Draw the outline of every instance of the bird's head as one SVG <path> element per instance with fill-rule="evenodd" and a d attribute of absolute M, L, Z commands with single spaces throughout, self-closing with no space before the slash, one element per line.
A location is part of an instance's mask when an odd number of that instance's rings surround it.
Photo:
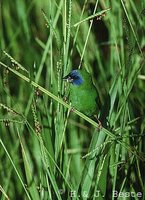
<path fill-rule="evenodd" d="M 72 70 L 69 74 L 64 77 L 63 76 L 63 80 L 67 81 L 68 82 L 73 84 L 74 85 L 78 85 L 78 86 L 82 84 L 83 83 L 83 79 L 81 74 L 80 74 L 79 70 Z"/>

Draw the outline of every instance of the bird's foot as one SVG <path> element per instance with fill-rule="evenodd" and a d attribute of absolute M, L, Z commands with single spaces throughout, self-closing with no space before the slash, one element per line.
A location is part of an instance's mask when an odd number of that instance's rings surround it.
<path fill-rule="evenodd" d="M 74 112 L 75 110 L 75 108 L 73 106 L 70 110 L 70 112 Z"/>
<path fill-rule="evenodd" d="M 97 115 L 94 115 L 94 116 L 98 123 L 98 129 L 101 130 L 103 126 L 102 125 L 101 121 L 98 119 Z"/>
<path fill-rule="evenodd" d="M 103 127 L 102 124 L 99 120 L 98 121 L 97 119 L 98 123 L 98 127 L 100 131 Z"/>
<path fill-rule="evenodd" d="M 68 98 L 69 97 L 65 96 L 64 95 L 63 100 L 65 103 L 68 103 Z"/>

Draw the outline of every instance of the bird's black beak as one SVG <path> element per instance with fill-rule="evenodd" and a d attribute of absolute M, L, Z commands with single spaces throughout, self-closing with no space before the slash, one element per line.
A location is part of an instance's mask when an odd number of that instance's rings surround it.
<path fill-rule="evenodd" d="M 71 83 L 73 82 L 73 80 L 70 75 L 69 73 L 67 76 L 63 77 L 63 80 Z"/>

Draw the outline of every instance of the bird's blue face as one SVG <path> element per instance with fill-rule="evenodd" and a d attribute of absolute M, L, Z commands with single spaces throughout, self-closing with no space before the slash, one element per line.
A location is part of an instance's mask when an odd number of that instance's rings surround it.
<path fill-rule="evenodd" d="M 75 85 L 79 85 L 78 86 L 82 84 L 83 83 L 83 79 L 81 75 L 78 71 L 79 70 L 72 70 L 68 75 L 63 78 L 65 80 L 68 82 L 69 82 Z"/>

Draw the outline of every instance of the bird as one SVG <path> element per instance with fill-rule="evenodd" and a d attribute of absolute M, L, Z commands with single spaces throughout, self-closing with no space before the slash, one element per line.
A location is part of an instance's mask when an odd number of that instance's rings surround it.
<path fill-rule="evenodd" d="M 76 69 L 72 70 L 69 74 L 64 77 L 63 76 L 63 80 L 68 82 L 69 84 L 70 82 L 70 94 L 69 99 L 73 108 L 81 112 L 87 116 L 90 117 L 95 116 L 98 111 L 98 105 L 97 103 L 98 93 L 95 86 L 94 86 L 91 75 L 87 72 L 85 68 L 81 69 Z"/>

